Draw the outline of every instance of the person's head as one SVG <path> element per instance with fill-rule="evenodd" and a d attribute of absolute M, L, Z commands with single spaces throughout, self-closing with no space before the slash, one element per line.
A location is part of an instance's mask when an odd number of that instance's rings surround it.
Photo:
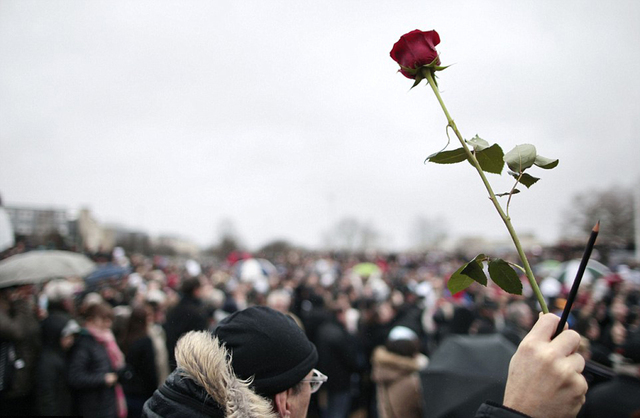
<path fill-rule="evenodd" d="M 56 350 L 68 350 L 73 344 L 75 334 L 80 331 L 80 328 L 76 321 L 67 317 L 60 315 L 51 315 L 43 320 L 41 326 L 41 337 L 43 346 Z"/>
<path fill-rule="evenodd" d="M 532 311 L 530 307 L 524 302 L 520 301 L 516 301 L 508 305 L 506 312 L 506 317 L 505 319 L 514 325 L 524 330 L 529 331 L 534 323 L 534 316 Z"/>
<path fill-rule="evenodd" d="M 286 290 L 282 289 L 278 289 L 270 292 L 267 298 L 267 306 L 273 309 L 282 313 L 286 313 L 289 311 L 291 303 L 291 296 Z"/>
<path fill-rule="evenodd" d="M 419 340 L 418 336 L 414 331 L 407 327 L 401 326 L 395 326 L 390 331 L 385 344 L 386 349 L 391 352 L 406 357 L 414 357 L 419 351 Z"/>
<path fill-rule="evenodd" d="M 316 349 L 292 318 L 267 307 L 252 307 L 233 314 L 221 321 L 214 334 L 230 353 L 234 373 L 241 379 L 252 379 L 252 387 L 256 394 L 272 399 L 274 410 L 283 417 L 301 418 L 306 416 L 313 384 L 315 389 L 320 378 L 314 370 L 318 357 Z"/>
<path fill-rule="evenodd" d="M 112 307 L 105 302 L 101 302 L 88 306 L 84 314 L 85 320 L 85 325 L 89 327 L 94 327 L 101 330 L 110 330 L 113 324 L 114 315 Z"/>
<path fill-rule="evenodd" d="M 59 279 L 48 282 L 44 289 L 44 293 L 47 298 L 49 311 L 60 310 L 73 314 L 74 312 L 74 304 L 73 300 L 74 294 L 74 286 L 70 281 L 62 279 Z"/>
<path fill-rule="evenodd" d="M 200 298 L 200 292 L 202 287 L 202 283 L 198 277 L 188 277 L 183 280 L 180 288 L 182 295 L 194 298 Z"/>

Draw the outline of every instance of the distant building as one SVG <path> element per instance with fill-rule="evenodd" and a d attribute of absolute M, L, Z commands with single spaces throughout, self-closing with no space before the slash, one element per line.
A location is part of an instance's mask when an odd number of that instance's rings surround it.
<path fill-rule="evenodd" d="M 181 256 L 196 257 L 200 252 L 200 247 L 195 243 L 185 238 L 171 235 L 163 235 L 152 240 L 152 244 L 154 248 L 168 254 L 183 255 Z"/>
<path fill-rule="evenodd" d="M 47 209 L 22 206 L 6 206 L 5 209 L 9 216 L 15 234 L 33 237 L 43 237 L 49 234 L 57 233 L 64 237 L 69 235 L 68 213 L 66 209 L 59 209 L 47 208 Z"/>

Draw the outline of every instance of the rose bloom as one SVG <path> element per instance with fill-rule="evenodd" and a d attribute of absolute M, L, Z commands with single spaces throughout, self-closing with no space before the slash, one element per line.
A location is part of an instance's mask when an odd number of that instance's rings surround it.
<path fill-rule="evenodd" d="M 399 41 L 395 43 L 390 53 L 391 58 L 403 67 L 414 69 L 430 64 L 435 60 L 436 65 L 440 64 L 435 46 L 439 44 L 440 40 L 438 33 L 434 30 L 430 31 L 426 31 L 414 30 L 402 36 Z M 415 79 L 415 74 L 411 74 L 402 68 L 399 70 L 405 77 Z"/>

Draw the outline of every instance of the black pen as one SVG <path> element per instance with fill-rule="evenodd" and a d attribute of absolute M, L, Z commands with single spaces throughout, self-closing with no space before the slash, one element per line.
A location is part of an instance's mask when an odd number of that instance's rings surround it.
<path fill-rule="evenodd" d="M 559 323 L 553 338 L 557 337 L 563 330 L 568 318 L 571 308 L 576 296 L 585 270 L 595 243 L 595 241 L 599 231 L 600 222 L 599 220 L 593 228 L 577 273 L 571 289 Z"/>

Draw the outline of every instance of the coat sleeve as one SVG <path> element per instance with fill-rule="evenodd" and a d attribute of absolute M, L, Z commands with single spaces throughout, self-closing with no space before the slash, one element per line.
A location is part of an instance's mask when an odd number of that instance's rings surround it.
<path fill-rule="evenodd" d="M 527 415 L 521 413 L 517 411 L 495 403 L 489 401 L 482 404 L 476 413 L 475 418 L 532 418 Z"/>
<path fill-rule="evenodd" d="M 75 347 L 70 357 L 68 373 L 68 382 L 70 387 L 77 390 L 101 388 L 106 386 L 104 371 L 92 371 L 92 368 L 95 364 L 95 360 L 91 354 L 91 349 L 84 344 L 80 346 Z"/>

